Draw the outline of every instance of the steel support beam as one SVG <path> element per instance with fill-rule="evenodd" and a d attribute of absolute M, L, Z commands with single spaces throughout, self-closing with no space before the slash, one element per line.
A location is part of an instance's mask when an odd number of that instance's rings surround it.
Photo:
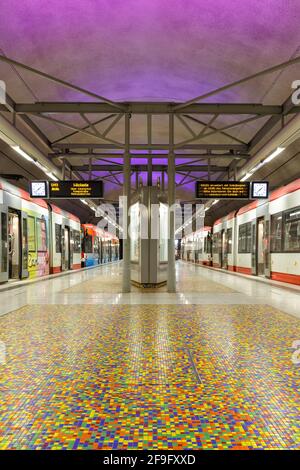
<path fill-rule="evenodd" d="M 284 115 L 288 114 L 290 110 L 294 107 L 290 96 L 285 102 L 283 105 L 283 114 L 281 115 L 274 115 L 268 119 L 268 121 L 262 126 L 251 140 L 249 143 L 249 150 L 251 150 L 255 148 L 269 133 L 281 120 Z"/>
<path fill-rule="evenodd" d="M 168 170 L 168 194 L 169 216 L 169 226 L 168 249 L 168 257 L 167 280 L 167 284 L 168 292 L 172 293 L 176 292 L 176 284 L 175 261 L 175 192 L 176 188 L 175 181 L 175 169 L 174 146 L 174 115 L 170 113 L 169 118 L 169 147 Z"/>
<path fill-rule="evenodd" d="M 104 164 L 106 165 L 93 164 L 92 171 L 119 171 L 123 169 L 123 165 L 118 164 L 112 165 Z M 203 165 L 194 165 L 184 165 L 180 166 L 180 171 L 205 172 L 208 170 L 207 164 Z M 141 172 L 148 172 L 148 165 L 143 165 L 131 165 L 131 170 L 134 172 L 138 171 Z M 227 166 L 210 166 L 210 172 L 218 172 L 227 171 Z M 72 167 L 74 171 L 89 171 L 89 165 L 80 165 L 82 166 L 73 165 Z M 167 171 L 167 165 L 153 165 L 152 170 L 156 172 Z M 170 154 L 168 161 L 172 158 L 175 164 L 174 154 Z M 124 153 L 124 166 L 125 164 L 126 157 Z M 129 153 L 130 159 L 132 157 Z"/>
<path fill-rule="evenodd" d="M 283 69 L 289 66 L 296 64 L 300 62 L 300 57 L 296 57 L 285 62 L 278 64 L 274 66 L 248 76 L 223 86 L 204 94 L 198 96 L 194 98 L 176 106 L 174 110 L 178 111 L 187 107 L 199 101 L 220 93 L 232 88 L 243 84 L 251 80 L 256 79 L 260 77 Z"/>
<path fill-rule="evenodd" d="M 129 210 L 131 203 L 131 161 L 129 149 L 130 137 L 130 116 L 127 112 L 125 115 L 125 135 L 124 158 L 124 181 L 123 194 L 124 198 L 127 202 L 126 207 L 126 211 L 124 211 L 123 218 L 125 223 L 123 229 L 124 229 L 123 248 L 123 268 L 122 291 L 124 293 L 129 293 L 131 290 L 131 271 L 130 267 L 131 259 L 130 247 L 131 245 L 128 230 L 130 222 Z"/>
<path fill-rule="evenodd" d="M 182 105 L 182 103 L 162 102 L 136 102 L 120 103 L 120 109 L 112 105 L 101 102 L 38 102 L 36 103 L 15 103 L 13 110 L 17 114 L 72 113 L 85 114 L 94 113 L 99 114 L 124 113 L 124 106 L 129 114 L 173 114 L 175 109 Z M 178 111 L 178 114 L 227 114 L 268 115 L 281 114 L 285 111 L 281 105 L 265 105 L 258 103 L 194 103 L 184 107 L 184 111 Z M 299 112 L 299 106 L 293 106 L 287 114 Z M 9 111 L 5 105 L 0 105 L 0 111 Z"/>
<path fill-rule="evenodd" d="M 261 116 L 256 116 L 242 120 L 232 124 L 224 126 L 222 128 L 211 131 L 207 133 L 203 133 L 203 129 L 195 138 L 191 138 L 184 141 L 180 142 L 175 145 L 175 148 L 182 148 L 182 146 L 191 142 L 199 140 L 219 133 L 225 130 L 230 129 L 234 127 L 240 126 L 259 119 L 263 117 L 263 116 L 259 115 Z"/>
<path fill-rule="evenodd" d="M 75 158 L 88 159 L 91 157 L 95 159 L 110 162 L 105 158 L 114 159 L 123 159 L 125 154 L 117 153 L 99 153 L 91 152 L 83 153 L 75 152 L 61 153 L 60 152 L 47 154 L 50 159 L 60 158 L 63 159 Z M 252 157 L 248 154 L 241 154 L 227 153 L 217 154 L 199 153 L 195 154 L 191 153 L 185 154 L 187 153 L 175 153 L 175 159 L 195 159 L 195 161 L 202 159 L 206 159 L 209 157 L 213 159 L 216 158 L 231 158 L 244 159 L 246 160 Z M 131 153 L 131 158 L 140 159 L 148 159 L 150 155 L 139 153 Z M 152 154 L 151 159 L 163 158 L 167 159 L 168 155 L 162 153 L 158 154 Z M 116 162 L 110 161 L 111 164 Z"/>
<path fill-rule="evenodd" d="M 123 148 L 123 144 L 103 136 L 101 133 L 97 132 L 97 134 L 94 134 L 81 128 L 60 120 L 39 114 L 40 115 L 36 115 L 37 118 L 40 118 L 57 124 L 63 127 L 74 130 L 75 131 L 89 136 L 94 138 L 102 140 L 107 141 L 113 144 L 118 148 L 118 147 Z"/>
<path fill-rule="evenodd" d="M 47 74 L 34 68 L 20 62 L 18 62 L 3 55 L 0 55 L 0 61 L 8 63 L 13 66 L 21 68 L 33 74 L 37 75 L 55 83 L 71 89 L 81 93 L 100 100 L 119 110 L 122 109 L 122 105 L 114 102 L 102 96 L 82 88 L 60 79 L 49 74 Z"/>
<path fill-rule="evenodd" d="M 152 162 L 151 150 L 149 150 L 148 153 L 148 164 L 147 173 L 148 171 L 147 178 L 147 184 L 148 186 L 152 186 L 153 181 L 152 180 L 152 173 L 153 169 Z M 148 115 L 147 116 L 147 129 L 148 145 L 151 145 L 152 141 L 152 115 L 150 114 Z"/>
<path fill-rule="evenodd" d="M 193 151 L 200 150 L 209 150 L 214 151 L 232 150 L 243 153 L 247 152 L 248 148 L 248 144 L 231 144 L 227 143 L 223 144 L 209 144 L 198 143 L 194 144 L 187 144 L 182 146 L 180 150 L 189 150 Z M 116 146 L 112 144 L 102 143 L 59 143 L 53 145 L 53 148 L 62 150 L 73 149 L 96 149 L 111 150 L 116 149 Z M 166 144 L 139 144 L 129 143 L 130 150 L 149 150 L 168 151 L 170 145 Z M 164 154 L 167 158 L 168 153 Z M 145 156 L 146 159 L 146 153 Z"/>
<path fill-rule="evenodd" d="M 98 124 L 115 117 L 115 114 L 111 114 L 109 115 L 96 121 L 91 123 L 91 125 L 90 125 L 88 125 L 82 128 L 81 131 L 88 130 L 91 126 L 92 125 L 95 126 Z M 73 132 L 68 134 L 54 141 L 53 140 L 51 144 L 52 146 L 55 144 L 62 142 L 62 141 L 80 133 L 79 131 L 75 131 Z M 25 114 L 24 117 L 27 117 Z"/>
<path fill-rule="evenodd" d="M 238 138 L 224 131 L 220 131 L 219 133 L 224 136 L 240 144 L 245 144 L 247 143 Z M 182 115 L 187 119 L 191 121 L 201 125 L 201 126 L 205 126 L 207 125 L 205 121 L 200 120 L 200 119 L 193 116 L 190 116 L 187 114 Z M 215 126 L 211 125 L 209 126 L 208 127 L 212 130 L 218 130 Z"/>

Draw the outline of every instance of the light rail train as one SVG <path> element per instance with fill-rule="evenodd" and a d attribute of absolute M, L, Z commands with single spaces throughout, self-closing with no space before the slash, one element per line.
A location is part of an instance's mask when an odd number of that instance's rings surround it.
<path fill-rule="evenodd" d="M 214 222 L 213 227 L 205 227 L 201 231 L 193 233 L 183 238 L 181 246 L 181 256 L 183 260 L 250 275 L 260 276 L 283 282 L 300 285 L 300 178 L 293 182 L 272 192 L 268 200 L 255 200 L 235 212 L 230 213 Z"/>
<path fill-rule="evenodd" d="M 54 204 L 41 199 L 31 199 L 27 192 L 9 183 L 5 179 L 0 179 L 0 283 L 18 279 L 35 278 L 64 271 L 78 269 L 82 266 L 88 266 L 119 260 L 119 239 L 104 231 L 98 232 L 97 239 L 93 237 L 92 251 L 93 257 L 96 240 L 101 250 L 92 263 L 90 261 L 82 262 L 82 253 L 86 242 L 83 236 L 87 229 L 87 225 L 81 225 L 79 218 L 72 214 L 59 208 Z M 88 230 L 99 231 L 97 227 L 89 226 L 95 228 Z M 89 259 L 90 252 L 86 258 Z"/>

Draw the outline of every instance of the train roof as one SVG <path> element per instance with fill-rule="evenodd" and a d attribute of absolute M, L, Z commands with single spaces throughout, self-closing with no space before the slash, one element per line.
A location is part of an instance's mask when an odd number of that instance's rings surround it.
<path fill-rule="evenodd" d="M 270 193 L 269 200 L 265 200 L 265 202 L 271 202 L 280 198 L 286 195 L 296 191 L 300 189 L 300 178 L 299 178 L 294 181 L 286 185 L 274 190 Z M 255 200 L 240 209 L 237 213 L 237 215 L 240 215 L 245 213 L 258 207 L 258 206 L 260 202 L 259 200 Z"/>
<path fill-rule="evenodd" d="M 231 212 L 225 216 L 221 218 L 216 220 L 213 225 L 214 226 L 222 223 L 222 222 L 230 220 L 234 218 L 236 214 L 236 211 L 233 211 Z"/>
<path fill-rule="evenodd" d="M 300 189 L 300 178 L 297 179 L 291 183 L 290 183 L 271 192 L 269 200 L 272 201 L 277 199 L 287 194 L 291 193 Z"/>
<path fill-rule="evenodd" d="M 41 207 L 48 209 L 48 206 L 46 202 L 42 199 L 37 198 L 31 199 L 30 194 L 26 191 L 12 184 L 1 178 L 0 179 L 0 189 L 18 197 L 40 206 Z"/>
<path fill-rule="evenodd" d="M 80 219 L 76 216 L 71 213 L 60 208 L 51 202 L 49 205 L 54 213 L 62 215 L 66 217 L 79 223 L 80 223 Z"/>
<path fill-rule="evenodd" d="M 31 198 L 28 192 L 12 184 L 1 178 L 0 179 L 0 189 L 18 197 L 24 200 L 28 201 L 46 209 L 50 206 L 53 212 L 61 214 L 70 219 L 76 221 L 80 223 L 80 219 L 76 216 L 69 212 L 61 209 L 53 203 L 47 203 L 44 199 L 36 198 Z"/>
<path fill-rule="evenodd" d="M 252 210 L 257 208 L 259 204 L 265 203 L 267 202 L 271 202 L 295 191 L 300 190 L 300 178 L 286 185 L 274 190 L 271 192 L 268 200 L 253 200 L 248 204 L 242 207 L 238 211 L 234 211 L 219 219 L 214 222 L 213 227 L 223 222 L 231 219 L 238 215 L 241 215 Z"/>

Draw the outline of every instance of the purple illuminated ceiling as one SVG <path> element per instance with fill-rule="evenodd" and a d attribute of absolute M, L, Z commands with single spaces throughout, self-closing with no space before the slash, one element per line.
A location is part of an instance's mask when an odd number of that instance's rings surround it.
<path fill-rule="evenodd" d="M 184 101 L 228 83 L 299 55 L 300 34 L 299 16 L 295 10 L 296 2 L 283 0 L 56 0 L 10 0 L 1 3 L 1 37 L 0 47 L 7 56 L 111 99 L 116 100 L 153 100 Z M 287 97 L 291 89 L 290 82 L 300 78 L 300 66 L 294 66 L 277 74 L 271 75 L 213 97 L 210 102 L 260 102 L 266 104 L 281 104 Z M 6 81 L 8 91 L 17 102 L 40 101 L 89 100 L 84 96 L 48 82 L 21 70 L 22 81 L 9 65 L 0 63 L 0 78 Z M 35 122 L 51 141 L 68 134 L 68 130 L 33 117 Z M 132 122 L 132 142 L 143 143 L 146 139 L 146 122 L 143 115 Z M 229 131 L 237 137 L 247 142 L 264 123 L 260 121 Z M 168 124 L 158 120 L 154 123 L 157 142 L 167 142 Z M 124 129 L 121 121 L 112 132 L 112 138 L 120 140 Z M 108 193 L 113 197 L 119 192 L 118 184 L 105 183 Z M 232 116 L 218 118 L 217 127 L 232 122 Z M 179 140 L 187 138 L 186 129 L 179 126 L 176 130 Z M 84 126 L 79 117 L 68 117 L 74 125 Z M 221 136 L 213 136 L 213 143 L 219 143 Z M 184 188 L 193 191 L 194 185 Z M 177 175 L 177 183 L 183 176 Z M 80 140 L 87 141 L 84 135 Z"/>
<path fill-rule="evenodd" d="M 1 24 L 1 46 L 7 55 L 82 86 L 112 99 L 121 100 L 185 100 L 240 77 L 286 59 L 295 51 L 300 39 L 299 17 L 292 7 L 293 3 L 285 0 L 243 0 L 54 0 L 12 0 L 1 3 L 1 17 L 6 19 Z M 240 101 L 240 97 L 236 90 L 225 95 L 217 100 Z M 69 91 L 60 90 L 61 97 L 73 97 Z M 239 91 L 246 98 L 251 91 Z M 53 93 L 51 86 L 48 92 Z"/>

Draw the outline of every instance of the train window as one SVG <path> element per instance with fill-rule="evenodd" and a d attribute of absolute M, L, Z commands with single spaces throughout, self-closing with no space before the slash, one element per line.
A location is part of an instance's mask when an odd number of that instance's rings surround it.
<path fill-rule="evenodd" d="M 212 249 L 212 237 L 210 232 L 208 232 L 207 236 L 205 240 L 206 240 L 206 253 L 211 253 Z"/>
<path fill-rule="evenodd" d="M 291 252 L 300 252 L 300 206 L 287 212 L 285 212 L 284 217 L 284 251 Z"/>
<path fill-rule="evenodd" d="M 271 252 L 282 252 L 282 219 L 283 221 L 282 213 L 277 213 L 279 214 L 272 215 L 271 218 Z"/>
<path fill-rule="evenodd" d="M 1 272 L 6 272 L 7 270 L 7 259 L 8 261 L 7 254 L 7 214 L 3 212 L 1 212 L 1 249 L 2 247 L 1 254 L 2 252 L 1 261 Z"/>
<path fill-rule="evenodd" d="M 199 254 L 202 254 L 203 252 L 204 244 L 204 240 L 202 236 L 198 236 L 200 237 L 196 238 L 195 242 L 196 246 L 196 250 L 198 250 Z"/>
<path fill-rule="evenodd" d="M 73 233 L 74 240 L 74 244 L 73 249 L 74 253 L 80 253 L 81 251 L 81 242 L 80 231 L 74 230 Z"/>
<path fill-rule="evenodd" d="M 41 252 L 46 252 L 47 250 L 47 233 L 46 220 L 43 218 L 39 219 L 36 219 L 37 235 L 37 250 Z"/>
<path fill-rule="evenodd" d="M 227 253 L 230 254 L 232 253 L 232 228 L 228 228 L 230 229 L 227 229 Z"/>
<path fill-rule="evenodd" d="M 56 253 L 61 253 L 61 232 L 62 228 L 60 224 L 55 224 L 55 241 Z"/>
<path fill-rule="evenodd" d="M 33 252 L 37 251 L 36 250 L 36 245 L 35 226 L 35 218 L 31 216 L 28 216 L 28 251 Z"/>
<path fill-rule="evenodd" d="M 218 254 L 219 246 L 219 238 L 218 233 L 217 233 L 213 235 L 213 253 Z"/>
<path fill-rule="evenodd" d="M 91 253 L 93 252 L 92 237 L 86 233 L 84 236 L 83 241 L 83 251 L 86 253 Z"/>
<path fill-rule="evenodd" d="M 238 252 L 241 253 L 251 253 L 251 223 L 246 223 L 239 226 L 239 233 L 238 248 Z"/>
<path fill-rule="evenodd" d="M 94 253 L 98 253 L 99 247 L 99 239 L 96 235 L 94 238 L 93 250 L 94 248 Z"/>

